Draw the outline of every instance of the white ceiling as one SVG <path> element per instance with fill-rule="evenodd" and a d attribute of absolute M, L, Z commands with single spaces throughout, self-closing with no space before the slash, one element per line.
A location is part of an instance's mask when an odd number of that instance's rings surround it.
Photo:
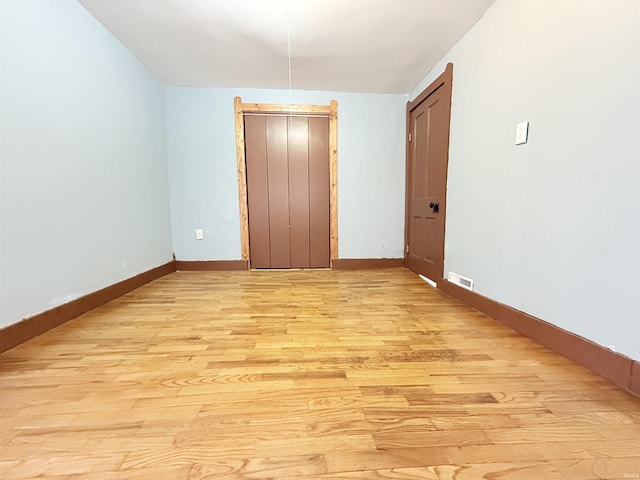
<path fill-rule="evenodd" d="M 474 25 L 494 0 L 78 0 L 149 68 L 168 84 L 186 86 L 289 88 L 289 45 L 290 49 L 292 89 L 388 93 L 408 93 L 445 53 Z"/>

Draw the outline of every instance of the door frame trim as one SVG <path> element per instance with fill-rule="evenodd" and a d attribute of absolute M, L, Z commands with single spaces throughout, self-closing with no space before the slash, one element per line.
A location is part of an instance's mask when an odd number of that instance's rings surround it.
<path fill-rule="evenodd" d="M 234 97 L 234 107 L 236 151 L 240 216 L 240 227 L 242 260 L 250 261 L 248 211 L 244 118 L 244 114 L 283 114 L 306 115 L 321 115 L 329 117 L 329 171 L 330 225 L 329 229 L 330 235 L 330 262 L 338 258 L 338 211 L 337 204 L 338 200 L 337 187 L 337 131 L 338 105 L 336 100 L 331 100 L 329 105 L 300 105 L 243 103 L 241 97 Z"/>
<path fill-rule="evenodd" d="M 409 135 L 411 132 L 411 112 L 438 89 L 444 86 L 448 91 L 446 97 L 449 103 L 449 107 L 448 111 L 449 115 L 448 121 L 449 125 L 448 134 L 450 139 L 451 125 L 452 86 L 453 80 L 453 63 L 448 63 L 445 68 L 445 71 L 441 74 L 417 96 L 412 100 L 407 102 L 406 110 L 405 159 L 405 214 L 404 253 L 405 267 L 406 267 L 408 256 L 409 240 L 410 186 L 409 180 L 411 148 L 411 142 L 409 142 Z M 445 228 L 443 246 L 443 261 L 441 278 L 444 274 L 444 245 L 446 242 L 446 209 L 442 212 L 445 217 Z M 447 163 L 447 171 L 448 173 L 449 151 L 449 147 L 450 143 L 448 138 L 446 151 Z M 446 184 L 447 180 L 445 180 L 445 197 L 447 192 Z M 440 279 L 431 279 L 435 281 Z"/>

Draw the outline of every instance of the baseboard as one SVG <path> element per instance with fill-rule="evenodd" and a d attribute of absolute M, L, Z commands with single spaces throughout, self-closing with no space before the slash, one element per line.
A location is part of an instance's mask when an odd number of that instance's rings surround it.
<path fill-rule="evenodd" d="M 340 259 L 336 259 L 332 260 L 332 268 L 335 270 L 353 270 L 364 269 L 387 268 L 392 268 L 403 267 L 404 262 L 404 258 L 357 258 L 355 259 L 344 258 Z"/>
<path fill-rule="evenodd" d="M 633 361 L 631 376 L 629 386 L 629 390 L 635 394 L 640 395 L 640 362 Z"/>
<path fill-rule="evenodd" d="M 227 271 L 248 270 L 248 261 L 244 260 L 227 260 L 205 261 L 188 261 L 176 260 L 176 270 L 189 271 Z"/>
<path fill-rule="evenodd" d="M 438 289 L 519 332 L 524 335 L 603 376 L 617 385 L 636 394 L 640 394 L 640 364 L 625 356 L 615 352 L 584 338 L 537 318 L 474 292 L 465 289 L 443 279 L 437 282 Z"/>
<path fill-rule="evenodd" d="M 152 281 L 175 271 L 175 264 L 173 260 L 167 263 L 89 294 L 6 327 L 0 330 L 0 353 L 4 352 L 76 317 L 123 295 Z"/>

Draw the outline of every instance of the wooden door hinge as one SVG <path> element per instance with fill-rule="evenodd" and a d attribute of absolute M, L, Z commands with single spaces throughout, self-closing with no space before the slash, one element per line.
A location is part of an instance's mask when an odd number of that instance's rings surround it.
<path fill-rule="evenodd" d="M 412 134 L 410 131 L 408 134 L 408 141 L 411 142 L 412 142 Z"/>

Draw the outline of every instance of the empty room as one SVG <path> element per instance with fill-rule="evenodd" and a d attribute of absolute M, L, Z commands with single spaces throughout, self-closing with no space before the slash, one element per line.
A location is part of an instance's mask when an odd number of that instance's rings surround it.
<path fill-rule="evenodd" d="M 640 0 L 0 0 L 0 478 L 4 480 L 308 479 L 547 480 L 640 479 L 640 316 L 635 300 L 640 264 L 640 148 L 637 141 L 640 124 Z"/>

